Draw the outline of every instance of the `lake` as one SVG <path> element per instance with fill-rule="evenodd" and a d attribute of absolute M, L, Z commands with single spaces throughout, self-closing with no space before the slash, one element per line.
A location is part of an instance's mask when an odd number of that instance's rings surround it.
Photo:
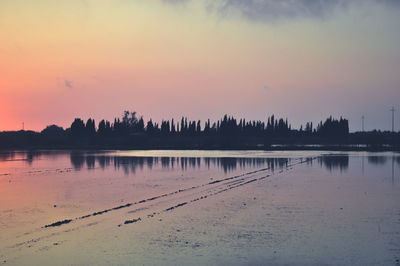
<path fill-rule="evenodd" d="M 360 152 L 293 151 L 159 151 L 0 151 L 0 264 L 9 265 L 400 265 L 400 154 L 389 152 L 374 153 Z"/>

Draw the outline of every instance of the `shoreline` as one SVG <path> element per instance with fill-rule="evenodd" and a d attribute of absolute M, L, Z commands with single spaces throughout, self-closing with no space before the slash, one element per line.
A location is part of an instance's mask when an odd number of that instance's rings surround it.
<path fill-rule="evenodd" d="M 337 151 L 382 152 L 400 152 L 400 147 L 388 146 L 371 147 L 366 145 L 321 145 L 317 144 L 305 145 L 290 145 L 279 144 L 268 147 L 260 146 L 241 146 L 223 147 L 219 146 L 211 147 L 203 147 L 195 145 L 190 147 L 186 146 L 146 146 L 148 147 L 140 146 L 82 146 L 78 147 L 73 145 L 74 146 L 38 146 L 14 147 L 0 148 L 0 152 L 15 151 L 33 151 L 46 150 L 57 151 L 55 150 L 65 151 L 69 150 L 76 151 L 95 151 L 118 150 L 126 151 L 127 150 L 195 150 L 204 151 L 215 150 L 228 151 L 237 150 L 241 151 L 245 150 L 266 151 Z"/>

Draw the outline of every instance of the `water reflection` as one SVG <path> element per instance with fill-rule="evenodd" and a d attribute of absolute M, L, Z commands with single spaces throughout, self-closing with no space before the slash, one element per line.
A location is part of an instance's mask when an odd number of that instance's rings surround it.
<path fill-rule="evenodd" d="M 1 152 L 0 155 L 0 161 L 6 161 L 13 160 L 15 156 L 15 152 Z"/>
<path fill-rule="evenodd" d="M 43 156 L 47 156 L 51 158 L 53 158 L 59 156 L 65 156 L 65 155 L 70 153 L 71 152 L 61 151 L 46 151 L 34 150 L 32 151 L 0 151 L 0 162 L 5 161 L 25 161 L 30 164 L 36 160 L 40 159 Z"/>
<path fill-rule="evenodd" d="M 395 159 L 393 155 L 392 158 L 392 183 L 394 183 L 395 178 L 394 163 Z"/>
<path fill-rule="evenodd" d="M 76 170 L 80 170 L 84 167 L 85 161 L 85 157 L 82 155 L 84 154 L 72 152 L 70 155 L 70 159 L 71 163 Z"/>
<path fill-rule="evenodd" d="M 273 171 L 276 168 L 280 169 L 288 166 L 293 159 L 287 158 L 220 158 L 210 158 L 206 157 L 202 158 L 196 157 L 142 157 L 120 156 L 95 155 L 89 154 L 72 152 L 70 155 L 70 161 L 75 170 L 89 169 L 93 169 L 97 166 L 103 169 L 113 166 L 114 168 L 123 170 L 126 174 L 133 173 L 146 167 L 149 169 L 153 169 L 153 167 L 160 167 L 165 170 L 170 169 L 180 169 L 182 170 L 206 168 L 215 167 L 221 169 L 226 173 L 234 171 L 238 169 L 270 167 Z"/>
<path fill-rule="evenodd" d="M 322 156 L 318 158 L 318 161 L 320 165 L 324 167 L 328 170 L 330 171 L 341 170 L 339 171 L 347 170 L 349 166 L 349 156 L 346 154 L 342 155 L 328 156 Z"/>
<path fill-rule="evenodd" d="M 123 170 L 126 174 L 133 173 L 145 167 L 150 170 L 156 167 L 166 170 L 171 169 L 175 169 L 188 170 L 217 168 L 222 170 L 226 173 L 247 168 L 263 168 L 268 167 L 272 169 L 285 167 L 297 160 L 305 160 L 306 156 L 302 159 L 278 158 L 246 158 L 224 157 L 147 157 L 122 156 L 113 154 L 106 152 L 70 151 L 2 151 L 0 154 L 0 162 L 5 161 L 24 161 L 31 165 L 35 160 L 44 159 L 55 159 L 59 158 L 66 159 L 69 157 L 71 165 L 75 170 L 92 169 L 99 168 L 103 169 L 111 167 Z M 346 171 L 349 167 L 349 154 L 343 153 L 344 154 L 326 155 L 318 157 L 316 161 L 320 166 L 330 171 Z M 385 165 L 391 161 L 392 178 L 394 179 L 395 175 L 395 164 L 400 165 L 400 157 L 396 154 L 391 154 L 391 156 L 379 154 L 369 154 L 366 156 L 362 155 L 361 169 L 364 174 L 364 160 L 370 165 Z M 312 159 L 306 163 L 313 164 Z"/>
<path fill-rule="evenodd" d="M 378 165 L 382 165 L 386 163 L 388 158 L 389 157 L 383 156 L 368 156 L 367 159 L 368 157 L 368 162 L 371 164 Z"/>

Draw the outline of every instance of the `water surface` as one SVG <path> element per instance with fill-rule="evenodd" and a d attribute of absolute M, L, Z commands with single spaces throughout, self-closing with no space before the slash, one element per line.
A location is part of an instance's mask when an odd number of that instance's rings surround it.
<path fill-rule="evenodd" d="M 25 152 L 0 152 L 0 263 L 12 265 L 69 265 L 74 264 L 125 265 L 137 264 L 180 265 L 194 264 L 273 265 L 398 265 L 400 250 L 400 156 L 395 153 L 292 151 L 111 151 L 92 152 L 72 151 L 47 151 Z"/>

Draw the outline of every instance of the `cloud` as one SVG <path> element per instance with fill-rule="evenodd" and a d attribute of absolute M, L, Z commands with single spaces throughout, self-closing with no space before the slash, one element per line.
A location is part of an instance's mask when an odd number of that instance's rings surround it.
<path fill-rule="evenodd" d="M 344 11 L 350 6 L 357 8 L 364 5 L 372 5 L 379 4 L 389 8 L 400 7 L 400 0 L 203 0 L 204 6 L 209 12 L 214 13 L 222 17 L 227 17 L 238 16 L 250 21 L 261 22 L 272 22 L 284 20 L 307 18 L 314 19 L 323 19 L 328 18 L 337 12 Z M 178 4 L 192 2 L 195 0 L 161 0 L 165 3 L 172 4 Z"/>
<path fill-rule="evenodd" d="M 264 84 L 263 89 L 266 91 L 272 90 L 271 89 L 269 86 L 265 85 Z"/>
<path fill-rule="evenodd" d="M 338 9 L 346 8 L 347 1 L 337 0 L 283 0 L 279 1 L 267 0 L 228 0 L 224 1 L 217 1 L 214 3 L 209 5 L 209 10 L 213 10 L 223 16 L 227 16 L 238 15 L 251 21 L 270 22 L 284 19 L 307 18 L 324 18 L 331 15 Z"/>
<path fill-rule="evenodd" d="M 73 81 L 70 80 L 62 77 L 58 77 L 56 78 L 57 82 L 57 86 L 61 88 L 71 88 L 75 87 L 73 85 Z"/>
<path fill-rule="evenodd" d="M 68 80 L 64 80 L 64 83 L 66 87 L 70 88 L 74 87 L 72 85 L 72 81 Z"/>
<path fill-rule="evenodd" d="M 389 7 L 400 7 L 400 1 L 398 0 L 375 0 L 376 3 L 377 1 L 377 3 L 385 5 Z"/>

